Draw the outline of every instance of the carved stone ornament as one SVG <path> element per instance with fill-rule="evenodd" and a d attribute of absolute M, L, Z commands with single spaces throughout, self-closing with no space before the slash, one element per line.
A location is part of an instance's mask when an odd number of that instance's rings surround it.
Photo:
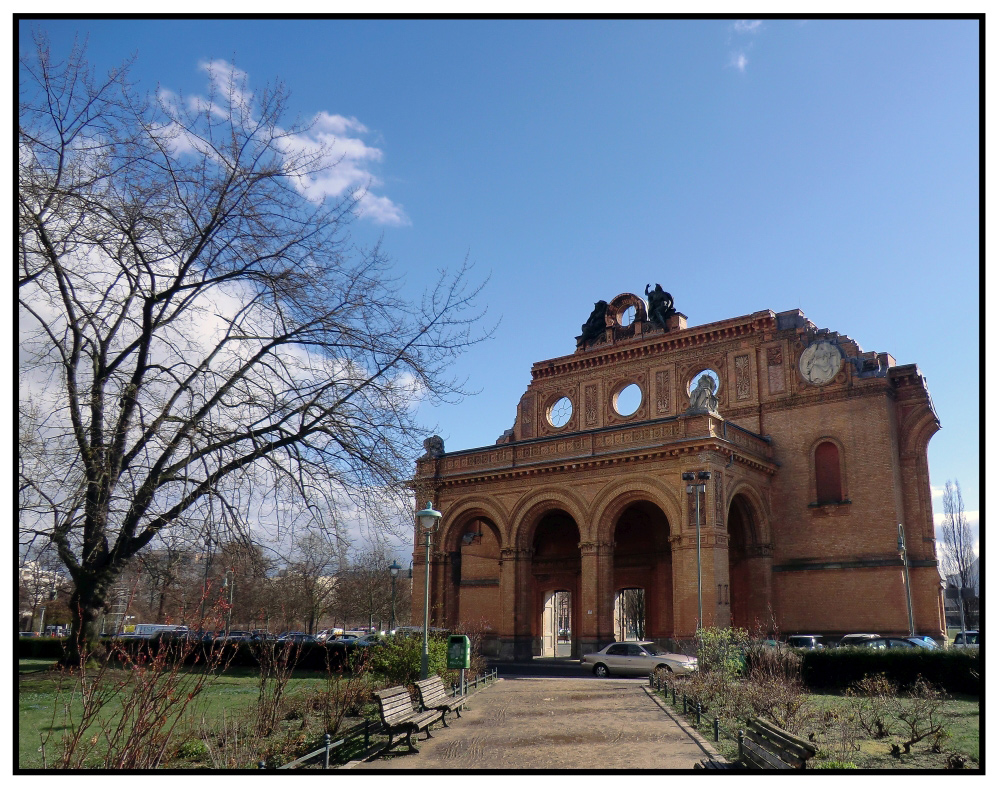
<path fill-rule="evenodd" d="M 439 435 L 434 435 L 424 440 L 423 445 L 427 452 L 419 459 L 437 459 L 444 456 L 445 452 L 443 439 Z"/>
<path fill-rule="evenodd" d="M 812 385 L 824 385 L 833 380 L 839 372 L 842 365 L 842 354 L 837 346 L 827 341 L 821 341 L 810 345 L 803 351 L 799 360 L 799 370 L 803 378 Z"/>
<path fill-rule="evenodd" d="M 711 376 L 704 374 L 698 380 L 696 387 L 691 391 L 690 398 L 690 405 L 686 412 L 687 414 L 709 413 L 715 415 L 719 415 L 717 410 L 718 400 L 714 393 L 715 389 L 715 383 Z"/>
<path fill-rule="evenodd" d="M 601 300 L 594 303 L 594 307 L 587 321 L 581 326 L 582 332 L 578 340 L 578 346 L 583 347 L 592 344 L 602 337 L 607 327 L 606 322 L 606 315 L 608 304 L 606 301 Z"/>
<path fill-rule="evenodd" d="M 658 283 L 651 291 L 648 283 L 645 288 L 645 293 L 648 299 L 648 313 L 649 319 L 654 325 L 667 331 L 669 330 L 668 320 L 676 312 L 671 294 L 663 290 L 662 286 Z"/>

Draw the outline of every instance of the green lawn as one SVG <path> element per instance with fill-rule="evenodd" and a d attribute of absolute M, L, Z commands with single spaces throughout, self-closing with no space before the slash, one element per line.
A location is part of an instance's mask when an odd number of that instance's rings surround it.
<path fill-rule="evenodd" d="M 51 731 L 51 738 L 47 746 L 47 760 L 51 761 L 62 731 L 67 730 L 64 707 L 69 702 L 74 716 L 78 720 L 81 704 L 78 698 L 71 698 L 70 682 L 64 680 L 61 691 L 59 675 L 52 670 L 55 661 L 42 659 L 19 660 L 19 767 L 24 768 L 42 768 L 42 737 Z M 174 737 L 178 743 L 187 737 L 186 732 L 197 730 L 203 721 L 210 726 L 220 724 L 222 720 L 253 714 L 258 695 L 258 676 L 252 668 L 233 668 L 223 674 L 212 677 L 205 689 L 186 709 Z M 326 673 L 302 672 L 290 678 L 285 695 L 290 699 L 325 686 Z M 120 703 L 111 702 L 106 717 L 111 718 L 121 710 Z"/>

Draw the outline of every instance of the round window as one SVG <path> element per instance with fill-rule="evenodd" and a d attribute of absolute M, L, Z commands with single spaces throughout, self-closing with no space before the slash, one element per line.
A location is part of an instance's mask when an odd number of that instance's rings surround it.
<path fill-rule="evenodd" d="M 637 411 L 642 402 L 642 389 L 636 384 L 629 384 L 619 391 L 614 398 L 614 410 L 621 416 L 631 416 Z"/>
<path fill-rule="evenodd" d="M 554 403 L 548 410 L 547 419 L 550 425 L 556 428 L 564 427 L 569 421 L 573 412 L 573 407 L 570 399 L 566 397 L 562 397 Z"/>
<path fill-rule="evenodd" d="M 636 315 L 636 310 L 634 306 L 628 306 L 619 313 L 618 320 L 619 325 L 623 327 L 628 327 L 634 322 Z"/>

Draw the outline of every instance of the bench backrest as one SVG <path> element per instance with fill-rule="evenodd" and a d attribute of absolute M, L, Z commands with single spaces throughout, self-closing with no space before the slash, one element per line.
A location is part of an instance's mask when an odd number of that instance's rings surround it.
<path fill-rule="evenodd" d="M 389 726 L 407 719 L 415 714 L 408 690 L 403 686 L 397 686 L 375 692 L 378 700 L 383 721 Z"/>
<path fill-rule="evenodd" d="M 442 681 L 438 675 L 430 678 L 416 682 L 416 684 L 423 706 L 429 708 L 442 701 L 447 701 L 448 697 Z"/>
<path fill-rule="evenodd" d="M 803 769 L 807 760 L 815 755 L 817 751 L 815 746 L 760 718 L 754 718 L 748 722 L 739 757 L 749 768 L 764 769 Z"/>

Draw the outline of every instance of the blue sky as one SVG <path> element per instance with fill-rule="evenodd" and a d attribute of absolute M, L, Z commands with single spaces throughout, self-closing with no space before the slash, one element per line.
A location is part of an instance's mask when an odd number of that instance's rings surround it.
<path fill-rule="evenodd" d="M 45 29 L 56 52 L 67 52 L 75 33 L 87 36 L 90 61 L 103 70 L 137 53 L 132 73 L 142 89 L 205 93 L 207 61 L 225 61 L 246 72 L 252 90 L 278 78 L 292 91 L 291 109 L 306 119 L 327 112 L 326 124 L 351 146 L 350 177 L 371 180 L 371 202 L 352 234 L 361 243 L 379 239 L 417 294 L 441 267 L 457 267 L 466 255 L 490 281 L 484 295 L 492 317 L 502 319 L 493 341 L 470 350 L 458 369 L 480 393 L 461 404 L 424 412 L 452 450 L 491 444 L 511 424 L 534 361 L 569 354 L 593 303 L 660 281 L 693 326 L 766 309 L 801 309 L 817 326 L 848 334 L 866 350 L 887 351 L 901 364 L 917 363 L 927 380 L 943 428 L 930 442 L 931 485 L 959 478 L 967 510 L 978 520 L 980 431 L 979 66 L 978 26 L 975 21 L 708 20 L 657 21 L 349 21 L 157 21 L 73 20 L 22 23 L 20 47 L 30 46 L 27 28 Z"/>

